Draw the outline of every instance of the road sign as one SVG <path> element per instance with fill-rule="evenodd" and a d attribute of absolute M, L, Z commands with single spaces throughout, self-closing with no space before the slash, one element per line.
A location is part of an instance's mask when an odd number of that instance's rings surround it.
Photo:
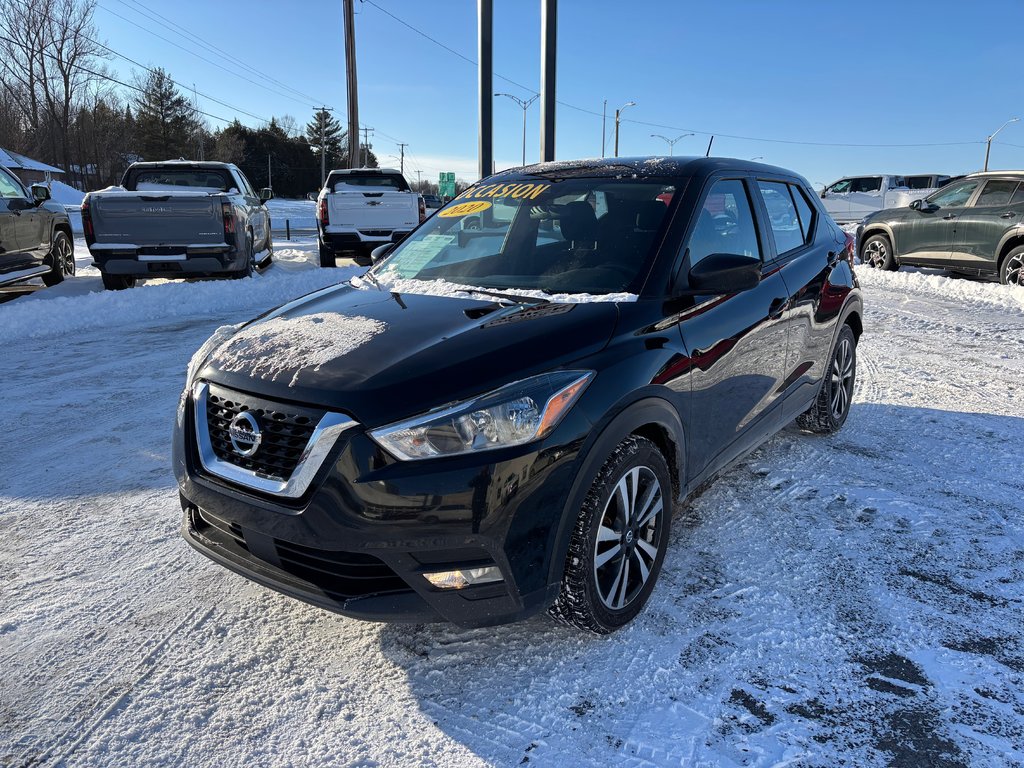
<path fill-rule="evenodd" d="M 455 176 L 454 172 L 441 172 L 439 176 L 439 195 L 443 197 L 448 197 L 450 198 L 455 196 Z"/>

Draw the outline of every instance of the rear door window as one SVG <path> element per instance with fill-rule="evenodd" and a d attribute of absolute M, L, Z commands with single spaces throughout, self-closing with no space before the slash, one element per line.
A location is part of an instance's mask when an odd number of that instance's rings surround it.
<path fill-rule="evenodd" d="M 1024 183 L 1021 183 L 1016 190 L 1012 196 L 1009 204 L 1011 205 L 1024 204 Z"/>
<path fill-rule="evenodd" d="M 800 247 L 806 242 L 797 209 L 792 197 L 788 184 L 778 182 L 758 181 L 758 186 L 767 211 L 776 246 L 777 254 L 781 255 Z"/>
<path fill-rule="evenodd" d="M 738 179 L 723 179 L 715 182 L 709 191 L 699 212 L 697 222 L 688 244 L 691 266 L 714 253 L 743 255 L 763 258 L 750 202 L 743 181 Z"/>
<path fill-rule="evenodd" d="M 339 174 L 329 178 L 328 185 L 334 192 L 355 191 L 386 191 L 390 190 L 403 191 L 408 191 L 409 187 L 402 176 L 393 174 Z"/>
<path fill-rule="evenodd" d="M 1008 204 L 1018 186 L 1018 182 L 1014 180 L 990 180 L 986 184 L 977 199 L 974 207 L 986 207 L 1003 206 Z"/>
<path fill-rule="evenodd" d="M 813 235 L 814 217 L 814 210 L 808 201 L 804 189 L 797 185 L 789 185 L 789 189 L 793 198 L 795 204 L 800 218 L 801 229 L 805 243 L 809 243 Z"/>

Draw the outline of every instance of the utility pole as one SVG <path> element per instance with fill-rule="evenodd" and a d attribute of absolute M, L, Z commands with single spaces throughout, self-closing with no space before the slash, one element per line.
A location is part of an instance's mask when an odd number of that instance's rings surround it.
<path fill-rule="evenodd" d="M 343 0 L 343 4 L 345 23 L 345 44 L 347 83 L 347 103 L 349 126 L 348 130 L 349 158 L 349 168 L 356 168 L 359 160 L 359 127 L 355 40 L 354 17 L 354 0 Z"/>
<path fill-rule="evenodd" d="M 401 157 L 400 155 L 400 172 L 404 177 L 404 148 L 409 144 L 399 142 L 398 145 L 400 148 Z"/>
<path fill-rule="evenodd" d="M 527 111 L 534 101 L 538 99 L 540 95 L 535 95 L 526 101 L 511 94 L 505 93 L 496 93 L 495 96 L 505 96 L 516 102 L 523 110 L 523 127 L 522 150 L 522 165 L 526 166 L 526 147 L 527 125 Z"/>
<path fill-rule="evenodd" d="M 542 163 L 555 160 L 556 75 L 557 31 L 557 0 L 541 0 L 541 39 L 540 43 L 541 53 L 541 135 L 540 146 Z"/>
<path fill-rule="evenodd" d="M 325 136 L 327 113 L 334 110 L 323 105 L 319 110 L 317 114 L 317 119 L 320 136 L 320 144 L 319 144 L 321 159 L 321 187 L 325 186 L 326 176 L 326 155 Z"/>
<path fill-rule="evenodd" d="M 267 158 L 268 178 L 268 182 L 267 187 L 272 189 L 272 178 L 271 159 L 271 155 L 269 152 Z"/>
<path fill-rule="evenodd" d="M 614 148 L 614 156 L 619 157 L 619 140 L 620 118 L 621 112 L 627 108 L 636 105 L 634 101 L 630 101 L 615 111 L 615 125 Z"/>
<path fill-rule="evenodd" d="M 418 191 L 422 192 L 421 170 L 417 169 L 416 171 L 417 175 L 417 185 Z"/>
<path fill-rule="evenodd" d="M 364 158 L 363 167 L 368 167 L 369 143 L 369 134 L 376 130 L 373 128 L 364 126 L 362 130 L 364 133 L 364 150 L 363 154 Z"/>
<path fill-rule="evenodd" d="M 478 0 L 478 113 L 479 117 L 478 136 L 478 168 L 480 178 L 490 176 L 493 163 L 493 0 Z"/>
<path fill-rule="evenodd" d="M 601 157 L 604 158 L 606 149 L 606 121 L 607 103 L 607 99 L 603 100 L 602 121 L 602 140 Z"/>

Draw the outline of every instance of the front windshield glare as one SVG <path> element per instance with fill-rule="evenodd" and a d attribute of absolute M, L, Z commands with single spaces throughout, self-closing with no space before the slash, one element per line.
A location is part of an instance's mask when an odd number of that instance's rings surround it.
<path fill-rule="evenodd" d="M 531 176 L 475 185 L 438 212 L 405 241 L 374 272 L 382 285 L 403 280 L 442 281 L 459 285 L 495 289 L 525 289 L 553 294 L 612 294 L 632 290 L 645 274 L 676 186 L 659 181 L 627 179 L 575 179 L 552 181 Z"/>

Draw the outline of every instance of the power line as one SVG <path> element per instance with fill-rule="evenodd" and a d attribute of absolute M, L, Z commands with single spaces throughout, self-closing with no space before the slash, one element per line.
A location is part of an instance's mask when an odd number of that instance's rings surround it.
<path fill-rule="evenodd" d="M 845 143 L 790 140 L 737 135 L 688 127 L 677 126 L 623 118 L 621 122 L 684 132 L 690 132 L 701 135 L 759 142 L 805 146 L 849 148 L 903 148 L 974 145 L 984 143 L 980 141 L 937 142 L 929 143 Z M 372 0 L 362 0 L 402 25 L 475 67 L 478 63 L 473 59 L 454 49 L 392 13 Z M 595 117 L 603 118 L 602 113 L 562 101 L 557 99 L 557 104 Z M 493 75 L 532 94 L 539 92 L 497 73 Z"/>

